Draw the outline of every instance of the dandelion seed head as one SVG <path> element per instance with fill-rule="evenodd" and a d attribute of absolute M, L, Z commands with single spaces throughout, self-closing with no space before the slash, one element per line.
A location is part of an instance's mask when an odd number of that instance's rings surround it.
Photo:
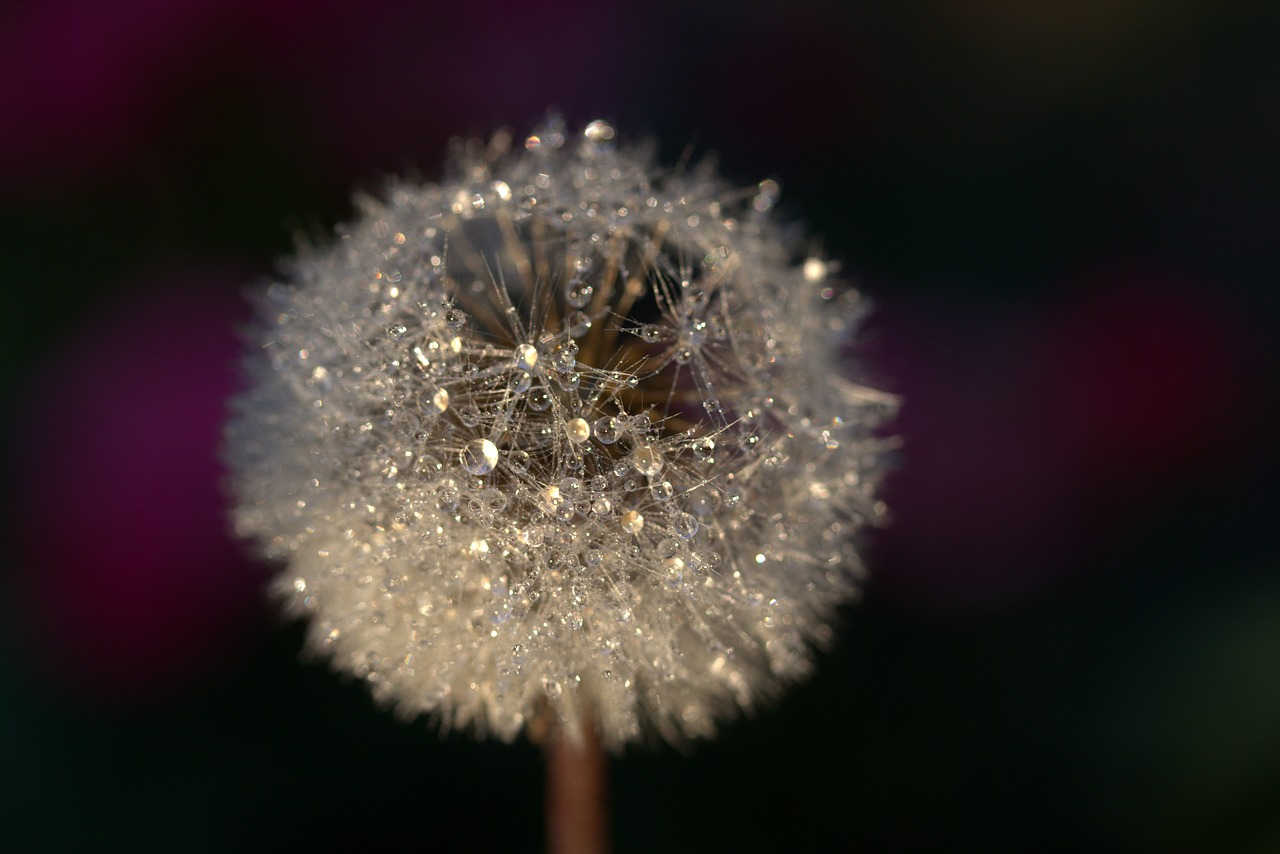
<path fill-rule="evenodd" d="M 840 355 L 865 307 L 856 292 L 832 280 L 827 262 L 803 256 L 774 218 L 776 182 L 738 191 L 706 167 L 660 170 L 646 151 L 617 143 L 612 125 L 596 120 L 574 135 L 554 118 L 511 151 L 501 143 L 460 143 L 448 181 L 438 184 L 393 183 L 384 199 L 362 199 L 358 216 L 328 246 L 302 249 L 283 279 L 261 292 L 244 390 L 234 402 L 227 443 L 238 531 L 282 565 L 276 591 L 292 611 L 309 617 L 309 643 L 400 711 L 509 741 L 547 710 L 572 734 L 589 714 L 612 750 L 651 732 L 674 743 L 713 734 L 716 724 L 808 672 L 813 648 L 827 641 L 834 609 L 856 596 L 862 571 L 855 534 L 885 514 L 876 492 L 887 444 L 874 431 L 896 408 L 895 398 L 852 382 Z"/>

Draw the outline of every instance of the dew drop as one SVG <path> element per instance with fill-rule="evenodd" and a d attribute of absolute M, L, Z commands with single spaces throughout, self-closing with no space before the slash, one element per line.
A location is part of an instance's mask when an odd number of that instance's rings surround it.
<path fill-rule="evenodd" d="M 588 305 L 594 292 L 593 286 L 576 277 L 565 284 L 564 297 L 567 304 L 576 309 L 580 309 Z"/>
<path fill-rule="evenodd" d="M 615 132 L 613 126 L 602 120 L 593 120 L 587 124 L 583 132 L 584 136 L 593 142 L 599 142 L 606 141 L 613 138 Z"/>
<path fill-rule="evenodd" d="M 682 512 L 675 515 L 672 521 L 672 530 L 680 537 L 684 539 L 690 539 L 697 533 L 699 526 L 697 519 L 691 514 L 686 512 Z"/>
<path fill-rule="evenodd" d="M 587 422 L 579 417 L 569 420 L 566 424 L 566 432 L 570 441 L 576 444 L 586 442 L 590 437 L 591 433 L 591 429 Z"/>
<path fill-rule="evenodd" d="M 567 320 L 567 324 L 570 336 L 574 338 L 580 338 L 586 335 L 592 327 L 592 320 L 588 315 L 581 311 L 575 311 Z"/>
<path fill-rule="evenodd" d="M 596 420 L 593 427 L 594 437 L 602 444 L 609 445 L 615 443 L 621 435 L 623 426 L 619 420 L 612 416 L 605 416 Z"/>
<path fill-rule="evenodd" d="M 511 393 L 515 395 L 521 395 L 528 391 L 532 383 L 532 379 L 529 373 L 523 370 L 517 370 L 508 381 L 508 388 Z"/>
<path fill-rule="evenodd" d="M 629 533 L 633 534 L 637 534 L 644 528 L 644 516 L 634 509 L 623 514 L 620 521 L 622 528 Z"/>
<path fill-rule="evenodd" d="M 680 587 L 683 582 L 685 563 L 683 559 L 677 556 L 668 558 L 663 564 L 665 575 L 665 580 L 668 586 L 674 588 Z"/>
<path fill-rule="evenodd" d="M 468 443 L 460 455 L 461 461 L 465 470 L 474 475 L 482 476 L 491 472 L 498 462 L 499 454 L 497 447 L 488 439 L 477 439 Z"/>
<path fill-rule="evenodd" d="M 811 282 L 821 282 L 826 276 L 828 272 L 828 265 L 819 258 L 814 257 L 810 257 L 803 263 L 803 275 L 806 281 Z"/>
<path fill-rule="evenodd" d="M 431 398 L 431 402 L 436 414 L 445 412 L 449 406 L 449 394 L 446 389 L 440 388 L 435 391 Z"/>
<path fill-rule="evenodd" d="M 550 394 L 544 386 L 531 393 L 527 399 L 527 404 L 530 409 L 540 412 L 548 409 L 551 405 L 551 398 Z"/>
<path fill-rule="evenodd" d="M 418 456 L 413 465 L 412 470 L 415 475 L 421 479 L 429 482 L 438 478 L 442 471 L 443 467 L 439 460 L 430 454 L 423 454 Z"/>
<path fill-rule="evenodd" d="M 515 364 L 518 370 L 528 373 L 531 373 L 538 362 L 539 356 L 537 349 L 533 346 L 527 343 L 518 345 L 515 349 Z"/>
<path fill-rule="evenodd" d="M 650 445 L 642 445 L 634 449 L 631 455 L 631 462 L 634 468 L 641 474 L 647 477 L 654 477 L 662 471 L 664 464 L 662 453 L 656 448 Z"/>
<path fill-rule="evenodd" d="M 553 364 L 556 370 L 565 373 L 569 373 L 573 372 L 576 366 L 576 346 L 571 348 L 567 346 L 556 353 Z"/>
<path fill-rule="evenodd" d="M 672 497 L 674 490 L 672 484 L 668 481 L 659 481 L 651 484 L 649 488 L 650 495 L 657 501 L 662 502 L 668 501 Z"/>
<path fill-rule="evenodd" d="M 508 469 L 518 474 L 522 474 L 527 473 L 530 461 L 530 456 L 528 452 L 517 449 L 507 454 L 505 458 L 505 463 Z"/>

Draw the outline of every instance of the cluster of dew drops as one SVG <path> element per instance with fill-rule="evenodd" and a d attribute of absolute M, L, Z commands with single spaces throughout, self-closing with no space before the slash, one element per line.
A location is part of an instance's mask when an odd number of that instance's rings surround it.
<path fill-rule="evenodd" d="M 272 531 L 277 552 L 287 557 L 317 533 L 319 515 L 342 519 L 345 539 L 380 543 L 366 563 L 392 566 L 384 579 L 354 572 L 385 591 L 414 583 L 414 571 L 440 578 L 420 613 L 448 614 L 478 636 L 502 639 L 499 670 L 509 677 L 525 643 L 543 633 L 596 631 L 612 647 L 624 646 L 617 631 L 645 610 L 670 612 L 672 598 L 696 601 L 700 639 L 721 650 L 748 645 L 751 631 L 787 636 L 769 650 L 775 674 L 796 667 L 816 629 L 802 618 L 823 608 L 781 607 L 778 597 L 804 588 L 769 572 L 826 572 L 850 555 L 848 536 L 882 509 L 865 474 L 870 429 L 891 408 L 882 401 L 859 417 L 832 361 L 858 314 L 857 293 L 833 288 L 820 258 L 797 263 L 770 214 L 779 188 L 770 180 L 745 192 L 730 191 L 706 168 L 656 175 L 646 155 L 613 146 L 613 127 L 592 121 L 575 140 L 554 120 L 513 152 L 509 137 L 466 143 L 456 157 L 461 174 L 441 185 L 396 184 L 387 201 L 368 200 L 332 248 L 300 257 L 292 282 L 273 285 L 265 294 L 272 376 L 290 387 L 296 406 L 265 421 L 241 419 L 248 446 L 239 467 L 269 466 L 285 445 L 297 461 L 286 512 L 273 512 L 270 494 L 241 510 L 241 526 L 249 535 Z M 582 661 L 544 662 L 542 682 L 559 686 Z M 376 649 L 362 672 L 394 681 L 385 661 L 409 659 Z M 309 608 L 317 585 L 302 572 L 291 584 Z M 847 595 L 848 584 L 831 582 L 833 600 Z M 252 435 L 264 425 L 282 447 Z M 735 690 L 744 704 L 749 693 L 738 673 Z M 637 632 L 642 644 L 656 623 Z"/>

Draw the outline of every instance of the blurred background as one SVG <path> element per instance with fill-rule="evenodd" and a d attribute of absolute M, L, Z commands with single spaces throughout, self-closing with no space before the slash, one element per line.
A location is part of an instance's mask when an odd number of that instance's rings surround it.
<path fill-rule="evenodd" d="M 248 850 L 273 848 L 522 851 L 541 847 L 541 760 L 535 748 L 476 743 L 394 720 L 321 665 L 298 662 L 303 636 L 262 600 L 266 569 L 229 540 L 216 453 L 247 286 L 264 281 L 300 234 L 323 235 L 350 214 L 352 189 L 376 190 L 389 172 L 439 177 L 450 136 L 528 129 L 554 105 L 574 124 L 606 117 L 628 138 L 655 138 L 665 161 L 712 152 L 734 182 L 780 181 L 784 215 L 802 222 L 880 308 L 859 349 L 875 382 L 903 394 L 901 466 L 888 487 L 896 522 L 867 542 L 875 576 L 810 683 L 686 755 L 645 749 L 612 764 L 617 851 L 1087 850 L 1268 852 L 1280 850 L 1280 565 L 1274 539 L 1280 194 L 1280 6 L 1184 0 L 951 0 L 806 3 L 462 3 L 205 0 L 19 0 L 0 7 L 0 474 L 5 505 L 0 598 L 0 836 L 10 849 Z"/>

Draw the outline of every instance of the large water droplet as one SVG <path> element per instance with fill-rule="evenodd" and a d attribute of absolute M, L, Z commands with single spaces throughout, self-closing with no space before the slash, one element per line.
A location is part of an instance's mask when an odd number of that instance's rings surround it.
<path fill-rule="evenodd" d="M 570 306 L 576 309 L 581 309 L 588 305 L 594 292 L 593 286 L 589 283 L 575 277 L 566 284 L 564 292 L 565 301 Z"/>
<path fill-rule="evenodd" d="M 570 336 L 574 338 L 580 338 L 585 336 L 589 331 L 593 325 L 590 317 L 585 313 L 581 311 L 576 311 L 566 320 Z"/>
<path fill-rule="evenodd" d="M 474 475 L 482 476 L 491 472 L 498 462 L 499 454 L 497 447 L 488 439 L 477 439 L 468 443 L 460 455 L 461 461 L 465 470 Z"/>
<path fill-rule="evenodd" d="M 566 423 L 566 432 L 569 439 L 572 443 L 579 444 L 585 442 L 590 438 L 591 432 L 590 425 L 583 419 L 579 417 L 571 419 Z"/>
<path fill-rule="evenodd" d="M 650 445 L 642 445 L 633 450 L 631 457 L 631 463 L 639 473 L 647 477 L 653 477 L 660 473 L 664 466 L 664 460 L 661 451 Z"/>
<path fill-rule="evenodd" d="M 545 387 L 540 387 L 532 392 L 527 399 L 527 404 L 530 409 L 539 412 L 547 410 L 551 405 L 551 398 L 550 394 Z"/>
<path fill-rule="evenodd" d="M 602 444 L 609 445 L 616 442 L 622 433 L 623 426 L 619 420 L 612 416 L 605 416 L 596 420 L 593 429 L 595 438 Z"/>
<path fill-rule="evenodd" d="M 437 414 L 442 413 L 448 409 L 450 400 L 448 390 L 441 388 L 435 391 L 431 396 L 431 406 L 427 411 L 428 414 Z"/>
<path fill-rule="evenodd" d="M 515 363 L 517 368 L 522 371 L 531 373 L 538 362 L 539 356 L 537 349 L 533 346 L 527 343 L 518 345 L 515 349 Z"/>
<path fill-rule="evenodd" d="M 675 515 L 672 521 L 672 530 L 680 537 L 684 539 L 690 539 L 697 533 L 699 526 L 697 519 L 689 513 L 682 512 Z"/>
<path fill-rule="evenodd" d="M 514 450 L 507 454 L 505 458 L 505 463 L 508 469 L 518 474 L 525 474 L 528 470 L 530 461 L 530 457 L 529 453 L 523 450 Z"/>
<path fill-rule="evenodd" d="M 621 527 L 630 534 L 637 534 L 644 528 L 644 516 L 634 509 L 623 514 L 620 520 Z"/>
<path fill-rule="evenodd" d="M 522 370 L 517 370 L 511 377 L 508 382 L 508 388 L 511 393 L 515 395 L 520 395 L 525 393 L 531 387 L 532 381 L 530 374 Z"/>

